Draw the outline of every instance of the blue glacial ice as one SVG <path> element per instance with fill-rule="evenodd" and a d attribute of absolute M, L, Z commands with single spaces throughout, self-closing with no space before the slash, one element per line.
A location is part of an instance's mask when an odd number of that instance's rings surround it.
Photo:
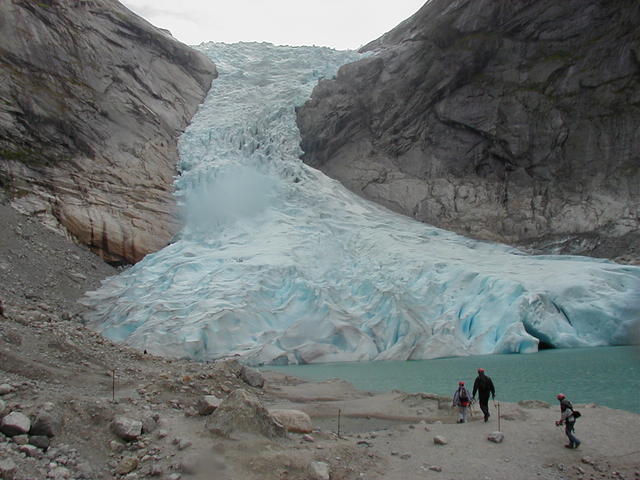
<path fill-rule="evenodd" d="M 199 47 L 215 61 L 221 75 L 180 142 L 180 174 L 176 181 L 176 194 L 184 213 L 184 229 L 174 243 L 118 275 L 107 279 L 99 290 L 89 293 L 83 301 L 92 308 L 87 317 L 90 326 L 110 338 L 157 354 L 206 360 L 238 354 L 251 364 L 413 359 L 495 353 L 527 353 L 537 351 L 540 342 L 553 348 L 627 344 L 640 316 L 640 268 L 580 257 L 528 255 L 507 246 L 476 241 L 402 217 L 364 200 L 300 161 L 299 134 L 295 125 L 295 106 L 303 104 L 320 78 L 333 76 L 340 65 L 355 60 L 357 54 L 316 47 L 278 47 L 268 44 L 245 43 L 232 45 L 208 43 Z"/>

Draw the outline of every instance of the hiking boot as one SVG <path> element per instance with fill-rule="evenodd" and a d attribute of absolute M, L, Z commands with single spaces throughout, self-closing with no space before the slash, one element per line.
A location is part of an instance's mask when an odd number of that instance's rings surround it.
<path fill-rule="evenodd" d="M 489 415 L 486 415 L 485 417 L 484 415 L 484 420 L 485 424 L 487 421 L 488 423 Z"/>
<path fill-rule="evenodd" d="M 575 448 L 573 444 L 568 444 L 563 447 L 570 449 L 574 449 Z"/>
<path fill-rule="evenodd" d="M 581 442 L 579 441 L 576 443 L 575 443 L 573 448 L 578 448 L 580 446 Z"/>

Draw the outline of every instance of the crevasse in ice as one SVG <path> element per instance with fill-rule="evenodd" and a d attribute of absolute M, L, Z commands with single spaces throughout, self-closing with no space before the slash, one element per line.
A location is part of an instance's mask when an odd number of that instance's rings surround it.
<path fill-rule="evenodd" d="M 394 359 L 421 359 L 442 356 L 537 351 L 540 341 L 549 346 L 570 347 L 628 343 L 640 310 L 640 268 L 580 257 L 528 255 L 506 246 L 475 241 L 403 217 L 362 199 L 299 160 L 299 134 L 295 126 L 295 106 L 303 104 L 320 77 L 332 77 L 339 66 L 356 58 L 356 53 L 313 47 L 278 47 L 268 44 L 245 43 L 232 45 L 208 43 L 200 47 L 217 65 L 221 76 L 180 141 L 180 173 L 175 188 L 184 212 L 184 228 L 177 241 L 117 276 L 107 279 L 100 289 L 87 295 L 84 302 L 91 307 L 88 323 L 108 337 L 159 354 L 204 360 L 239 354 L 248 363 L 294 363 Z"/>

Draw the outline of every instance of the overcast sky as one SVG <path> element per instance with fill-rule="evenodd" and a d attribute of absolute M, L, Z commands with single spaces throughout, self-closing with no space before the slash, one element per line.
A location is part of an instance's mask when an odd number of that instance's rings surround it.
<path fill-rule="evenodd" d="M 129 8 L 156 26 L 170 30 L 174 37 L 192 46 L 205 41 L 213 41 L 231 43 L 241 41 L 263 41 L 283 45 L 310 45 L 327 46 L 339 49 L 355 49 L 377 38 L 420 9 L 426 0 L 221 0 L 120 0 Z"/>

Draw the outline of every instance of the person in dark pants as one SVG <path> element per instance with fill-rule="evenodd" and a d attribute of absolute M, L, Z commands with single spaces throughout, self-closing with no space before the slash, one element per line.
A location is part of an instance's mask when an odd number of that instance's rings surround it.
<path fill-rule="evenodd" d="M 569 440 L 569 444 L 565 445 L 565 448 L 576 449 L 582 442 L 573 435 L 576 418 L 574 414 L 573 406 L 563 393 L 559 393 L 556 398 L 560 401 L 561 415 L 561 419 L 555 422 L 557 426 L 565 424 L 565 433 Z"/>
<path fill-rule="evenodd" d="M 492 381 L 490 377 L 486 376 L 483 368 L 478 368 L 478 375 L 474 383 L 472 396 L 473 400 L 478 392 L 479 405 L 484 415 L 484 421 L 487 422 L 490 416 L 488 404 L 490 394 L 495 400 L 495 389 Z"/>

